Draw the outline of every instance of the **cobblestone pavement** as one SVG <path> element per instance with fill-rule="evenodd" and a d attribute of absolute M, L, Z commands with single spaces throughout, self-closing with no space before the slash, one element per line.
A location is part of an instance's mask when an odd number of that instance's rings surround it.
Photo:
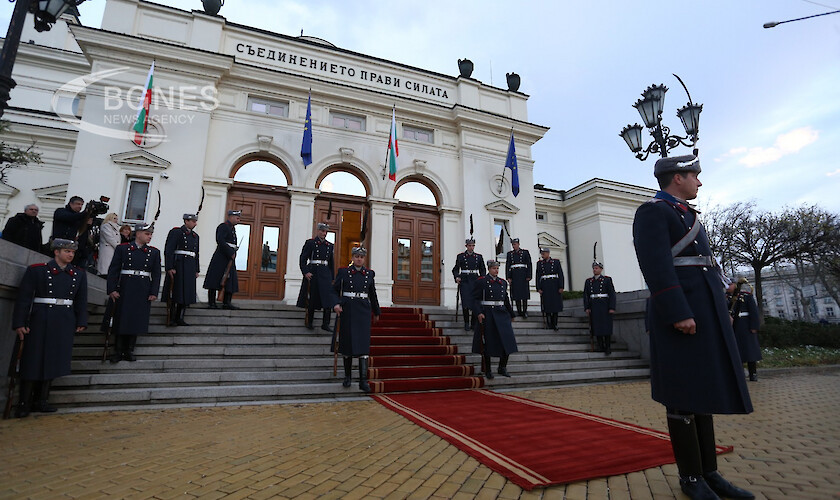
<path fill-rule="evenodd" d="M 652 499 L 681 498 L 674 464 L 635 473 L 526 492 L 434 435 L 372 401 L 57 414 L 0 422 L 0 498 L 54 499 L 59 498 L 203 498 L 441 498 Z M 756 412 L 746 416 L 716 416 L 717 442 L 736 446 L 734 452 L 719 457 L 720 470 L 727 478 L 767 499 L 840 499 L 840 369 L 760 373 L 761 381 L 749 384 Z M 519 391 L 514 394 L 662 430 L 666 429 L 664 408 L 650 400 L 648 382 Z"/>

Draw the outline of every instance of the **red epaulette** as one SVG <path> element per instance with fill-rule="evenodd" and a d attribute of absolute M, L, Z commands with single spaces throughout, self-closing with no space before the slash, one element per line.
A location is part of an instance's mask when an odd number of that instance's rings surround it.
<path fill-rule="evenodd" d="M 477 281 L 483 280 L 486 279 L 486 276 L 483 276 L 479 277 Z"/>
<path fill-rule="evenodd" d="M 131 242 L 127 242 L 123 243 L 121 243 L 121 244 L 117 246 L 120 246 L 131 245 L 133 243 Z"/>
<path fill-rule="evenodd" d="M 32 268 L 45 266 L 48 264 L 46 263 L 36 263 L 29 266 L 30 267 Z"/>
<path fill-rule="evenodd" d="M 171 229 L 179 229 L 182 227 L 178 226 L 176 226 Z"/>

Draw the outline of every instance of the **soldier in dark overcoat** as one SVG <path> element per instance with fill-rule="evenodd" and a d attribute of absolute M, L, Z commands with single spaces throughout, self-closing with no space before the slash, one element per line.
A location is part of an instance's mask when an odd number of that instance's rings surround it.
<path fill-rule="evenodd" d="M 478 278 L 486 274 L 485 263 L 482 255 L 475 252 L 475 240 L 471 237 L 465 241 L 466 251 L 458 254 L 452 272 L 459 289 L 461 304 L 464 320 L 464 328 L 466 332 L 473 326 L 472 317 L 476 309 L 474 306 L 473 291 L 474 285 Z"/>
<path fill-rule="evenodd" d="M 564 274 L 559 260 L 550 257 L 550 249 L 546 247 L 540 249 L 541 258 L 536 265 L 536 287 L 541 298 L 543 313 L 546 315 L 547 327 L 555 330 L 559 330 L 558 323 L 558 313 L 563 311 Z"/>
<path fill-rule="evenodd" d="M 530 296 L 530 289 L 529 285 L 533 275 L 532 259 L 528 250 L 520 248 L 520 242 L 519 238 L 512 238 L 511 242 L 513 249 L 506 254 L 505 275 L 510 286 L 511 300 L 515 302 L 517 313 L 524 318 L 528 317 L 527 311 L 528 303 Z"/>
<path fill-rule="evenodd" d="M 184 319 L 185 311 L 188 306 L 197 302 L 196 281 L 200 271 L 199 252 L 199 236 L 194 230 L 197 224 L 197 214 L 183 214 L 184 225 L 170 230 L 167 236 L 164 252 L 164 258 L 166 273 L 164 280 L 163 298 L 171 297 L 171 309 L 169 313 L 170 321 L 169 326 L 188 326 Z"/>
<path fill-rule="evenodd" d="M 506 281 L 498 277 L 500 263 L 491 259 L 487 264 L 488 274 L 478 279 L 473 288 L 473 298 L 476 309 L 478 323 L 475 327 L 472 348 L 473 353 L 483 354 L 483 370 L 486 378 L 490 379 L 494 378 L 491 365 L 491 357 L 499 357 L 498 373 L 506 377 L 511 377 L 506 368 L 509 355 L 518 351 L 517 345 L 511 321 L 514 314 L 508 294 Z"/>
<path fill-rule="evenodd" d="M 719 273 L 712 255 L 708 237 L 694 210 L 686 201 L 696 198 L 700 182 L 697 177 L 700 170 L 699 160 L 693 155 L 658 159 L 654 171 L 661 189 L 654 198 L 637 208 L 633 227 L 634 243 L 639 264 L 650 291 L 649 313 L 652 397 L 666 407 L 668 427 L 679 472 L 681 489 L 691 498 L 754 498 L 753 494 L 732 485 L 718 473 L 712 414 L 744 414 L 753 411 Z"/>
<path fill-rule="evenodd" d="M 739 292 L 733 311 L 733 326 L 740 356 L 742 361 L 747 363 L 750 381 L 757 381 L 757 362 L 762 359 L 762 355 L 758 337 L 758 333 L 760 326 L 760 318 L 756 300 L 751 292 L 744 290 Z"/>
<path fill-rule="evenodd" d="M 305 327 L 313 329 L 314 314 L 316 310 L 323 309 L 322 330 L 330 331 L 332 302 L 331 289 L 335 273 L 334 260 L 334 244 L 325 239 L 330 228 L 325 222 L 317 225 L 316 235 L 304 243 L 299 260 L 300 270 L 304 277 L 297 302 L 297 307 L 306 309 Z"/>
<path fill-rule="evenodd" d="M 236 254 L 238 250 L 238 242 L 235 227 L 241 220 L 241 210 L 229 210 L 226 221 L 217 226 L 215 237 L 217 246 L 208 266 L 203 287 L 208 290 L 208 308 L 217 309 L 216 298 L 219 290 L 224 288 L 223 303 L 222 308 L 227 309 L 239 309 L 231 303 L 233 294 L 239 291 L 238 280 L 235 262 Z"/>
<path fill-rule="evenodd" d="M 160 289 L 161 277 L 161 255 L 158 249 L 149 245 L 154 231 L 154 224 L 138 223 L 135 227 L 135 241 L 117 246 L 108 270 L 107 281 L 107 293 L 114 302 L 112 335 L 116 335 L 115 351 L 109 359 L 114 364 L 121 360 L 136 361 L 134 351 L 138 335 L 147 335 L 152 302 L 156 300 Z"/>
<path fill-rule="evenodd" d="M 367 250 L 355 246 L 352 250 L 352 265 L 339 269 L 332 288 L 334 305 L 333 309 L 337 315 L 336 327 L 331 344 L 335 350 L 336 335 L 338 335 L 338 352 L 343 356 L 345 377 L 342 385 L 348 388 L 351 384 L 352 360 L 354 356 L 359 357 L 359 388 L 366 393 L 371 390 L 367 381 L 368 357 L 370 353 L 371 318 L 373 314 L 373 321 L 378 321 L 381 313 L 374 282 L 375 272 L 364 266 Z"/>
<path fill-rule="evenodd" d="M 35 264 L 28 267 L 20 284 L 12 318 L 12 328 L 17 334 L 20 342 L 24 342 L 20 367 L 20 394 L 16 414 L 20 418 L 28 416 L 31 410 L 39 412 L 53 412 L 57 409 L 47 403 L 52 380 L 70 373 L 74 333 L 84 330 L 87 325 L 87 282 L 84 270 L 72 264 L 78 244 L 74 241 L 58 238 L 51 242 L 54 258 L 46 263 Z M 35 387 L 39 382 L 40 388 L 38 399 L 33 408 L 32 401 Z"/>
<path fill-rule="evenodd" d="M 583 295 L 584 310 L 589 318 L 592 331 L 597 340 L 599 349 L 607 355 L 611 355 L 611 337 L 613 330 L 613 317 L 616 306 L 616 294 L 613 283 L 612 278 L 602 274 L 603 265 L 598 261 L 592 263 L 593 276 L 588 278 L 585 283 Z"/>

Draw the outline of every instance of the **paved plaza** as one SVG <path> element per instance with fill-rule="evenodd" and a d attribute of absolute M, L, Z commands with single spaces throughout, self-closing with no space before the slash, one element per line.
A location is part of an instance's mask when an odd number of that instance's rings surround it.
<path fill-rule="evenodd" d="M 309 498 L 654 499 L 687 498 L 679 492 L 676 467 L 672 464 L 636 473 L 530 491 L 525 491 L 436 436 L 369 399 L 359 401 L 258 406 L 237 406 L 60 414 L 0 422 L 0 498 L 56 499 L 61 498 L 175 498 L 228 499 Z M 749 384 L 756 412 L 747 416 L 716 416 L 717 443 L 735 445 L 734 452 L 719 457 L 720 469 L 726 477 L 756 493 L 758 499 L 840 499 L 840 367 L 759 372 L 760 382 Z M 665 411 L 650 399 L 648 382 L 517 391 L 513 394 L 666 431 Z M 487 419 L 493 415 L 476 415 L 475 419 Z"/>

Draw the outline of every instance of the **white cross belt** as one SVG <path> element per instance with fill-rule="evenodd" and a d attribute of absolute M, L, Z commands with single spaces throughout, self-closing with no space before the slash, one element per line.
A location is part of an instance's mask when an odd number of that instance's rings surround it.
<path fill-rule="evenodd" d="M 147 271 L 129 270 L 121 270 L 121 274 L 124 275 L 130 275 L 146 277 L 150 278 L 151 277 L 151 273 Z"/>
<path fill-rule="evenodd" d="M 36 297 L 33 302 L 37 304 L 46 304 L 64 306 L 72 306 L 74 302 L 72 299 L 64 299 L 52 298 Z"/>
<path fill-rule="evenodd" d="M 361 298 L 366 299 L 368 298 L 368 294 L 363 292 L 343 292 L 342 296 L 353 298 Z"/>
<path fill-rule="evenodd" d="M 195 252 L 182 250 L 176 250 L 175 249 L 174 254 L 178 255 L 182 255 L 189 256 L 195 258 L 196 254 Z"/>

